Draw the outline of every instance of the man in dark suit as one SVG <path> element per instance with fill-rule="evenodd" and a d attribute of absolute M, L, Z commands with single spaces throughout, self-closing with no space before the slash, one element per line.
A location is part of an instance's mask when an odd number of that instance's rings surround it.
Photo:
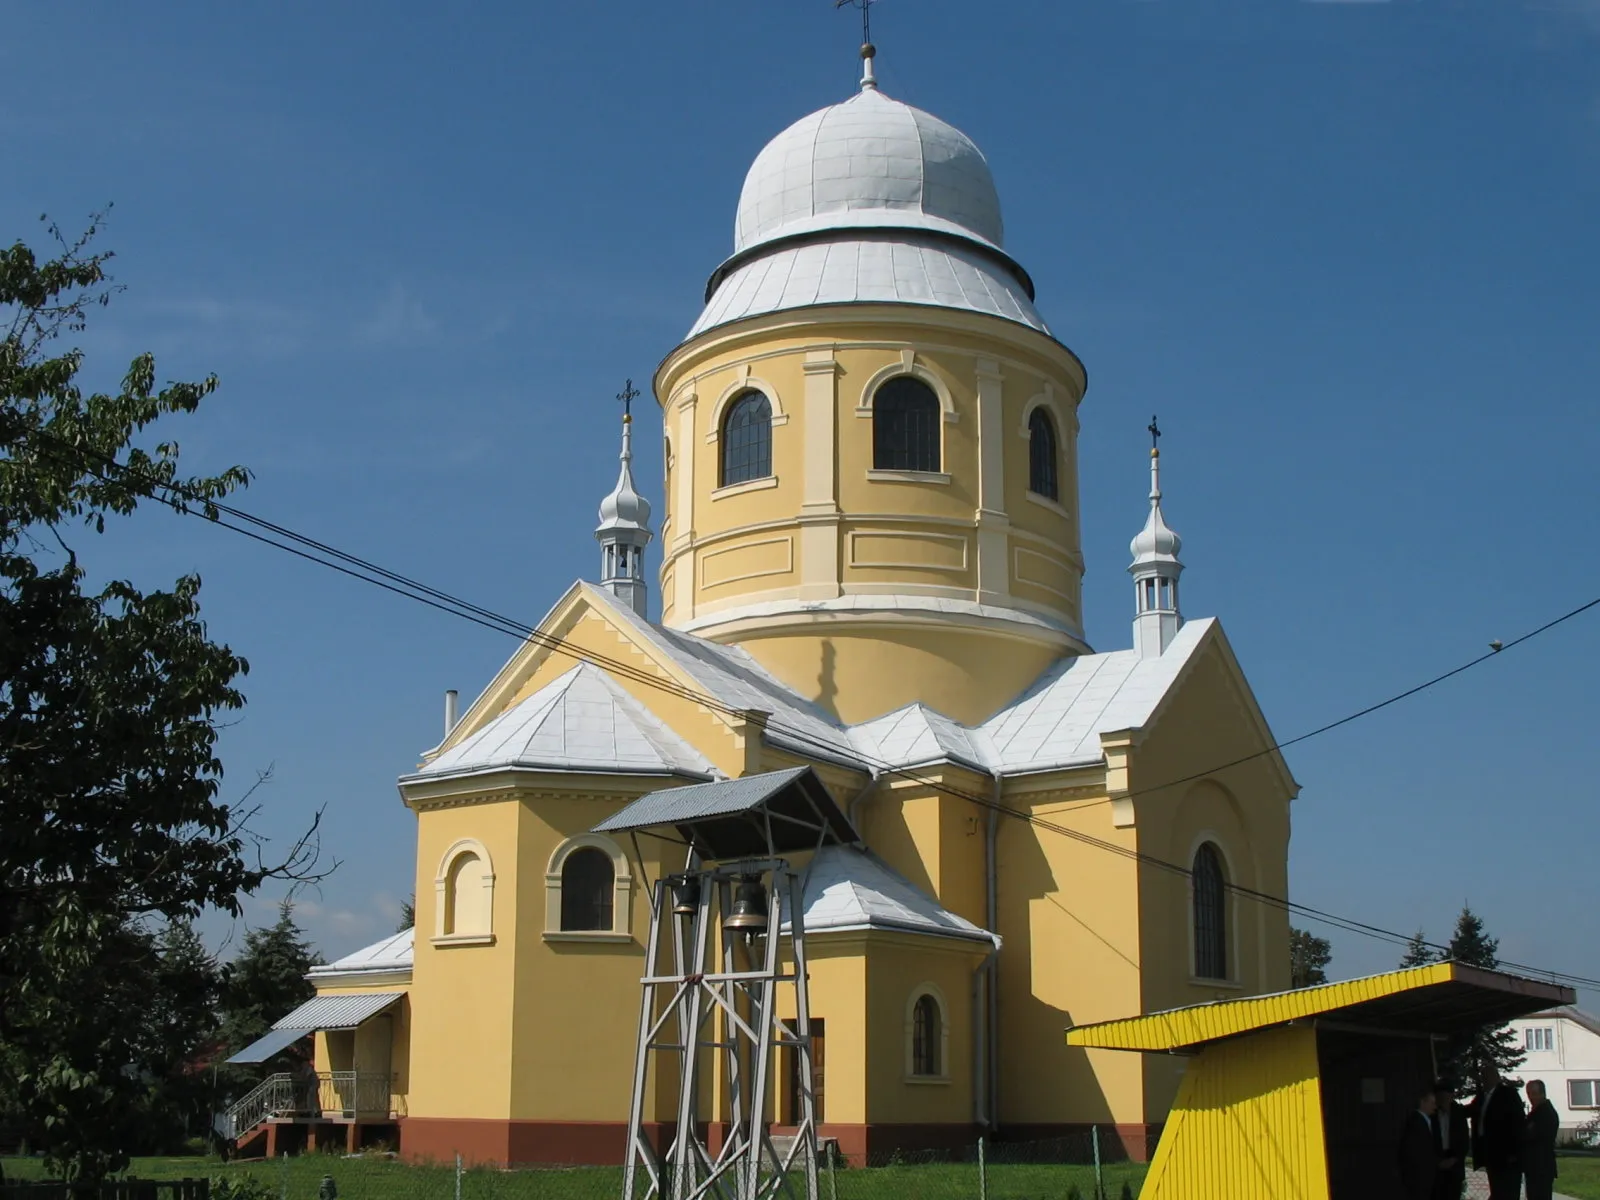
<path fill-rule="evenodd" d="M 1436 1098 L 1431 1090 L 1420 1095 L 1417 1109 L 1408 1114 L 1401 1136 L 1397 1158 L 1402 1187 L 1407 1200 L 1432 1200 L 1439 1175 L 1439 1159 L 1435 1129 Z"/>
<path fill-rule="evenodd" d="M 1532 1080 L 1525 1085 L 1530 1107 L 1525 1120 L 1521 1160 L 1526 1183 L 1527 1200 L 1551 1200 L 1557 1169 L 1555 1145 L 1559 1129 L 1559 1116 L 1548 1098 L 1542 1081 Z"/>
<path fill-rule="evenodd" d="M 1491 1065 L 1484 1074 L 1479 1092 L 1468 1109 L 1473 1125 L 1473 1165 L 1487 1173 L 1491 1200 L 1519 1200 L 1521 1189 L 1521 1169 L 1520 1162 L 1524 1117 L 1523 1104 L 1515 1086 L 1504 1080 L 1498 1069 Z"/>
<path fill-rule="evenodd" d="M 1438 1154 L 1438 1176 L 1433 1194 L 1434 1200 L 1461 1200 L 1465 1184 L 1470 1136 L 1466 1108 L 1456 1101 L 1454 1082 L 1440 1079 L 1434 1089 L 1437 1105 L 1434 1121 L 1435 1142 Z"/>

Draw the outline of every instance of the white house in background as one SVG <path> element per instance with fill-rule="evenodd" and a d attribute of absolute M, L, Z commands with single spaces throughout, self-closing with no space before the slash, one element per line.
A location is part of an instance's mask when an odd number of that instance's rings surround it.
<path fill-rule="evenodd" d="M 1568 1005 L 1509 1022 L 1527 1056 L 1515 1073 L 1520 1080 L 1542 1079 L 1549 1098 L 1559 1113 L 1562 1131 L 1575 1130 L 1600 1114 L 1600 1019 Z"/>

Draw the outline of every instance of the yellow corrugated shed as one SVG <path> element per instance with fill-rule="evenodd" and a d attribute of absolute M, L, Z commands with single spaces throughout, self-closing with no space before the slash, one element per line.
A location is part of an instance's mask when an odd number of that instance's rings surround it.
<path fill-rule="evenodd" d="M 1310 1026 L 1268 1030 L 1246 1041 L 1228 1041 L 1209 1046 L 1189 1065 L 1141 1194 L 1142 1200 L 1327 1200 L 1329 1193 L 1323 1131 L 1316 1034 Z"/>

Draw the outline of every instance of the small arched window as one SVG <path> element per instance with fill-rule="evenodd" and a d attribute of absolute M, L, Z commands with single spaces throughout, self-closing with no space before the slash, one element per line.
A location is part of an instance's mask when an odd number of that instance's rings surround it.
<path fill-rule="evenodd" d="M 729 406 L 720 432 L 721 454 L 721 486 L 727 486 L 767 477 L 772 474 L 771 457 L 771 404 L 765 393 L 750 389 L 736 397 Z"/>
<path fill-rule="evenodd" d="M 1203 843 L 1196 852 L 1192 869 L 1192 881 L 1195 969 L 1196 978 L 1226 980 L 1228 962 L 1226 941 L 1227 893 L 1226 882 L 1220 853 L 1212 843 Z"/>
<path fill-rule="evenodd" d="M 941 412 L 938 398 L 928 385 L 910 376 L 899 376 L 885 382 L 877 389 L 872 402 L 873 439 L 873 465 L 874 469 L 937 472 L 941 469 L 940 426 Z"/>
<path fill-rule="evenodd" d="M 612 857 L 596 846 L 579 847 L 567 856 L 561 868 L 560 927 L 561 931 L 612 931 L 615 880 Z"/>
<path fill-rule="evenodd" d="M 924 993 L 914 1002 L 912 1018 L 911 1075 L 919 1077 L 936 1077 L 942 1074 L 943 1017 L 937 998 L 930 993 Z"/>
<path fill-rule="evenodd" d="M 1057 472 L 1058 454 L 1056 432 L 1051 418 L 1043 407 L 1035 407 L 1029 418 L 1029 491 L 1055 501 L 1059 499 Z"/>

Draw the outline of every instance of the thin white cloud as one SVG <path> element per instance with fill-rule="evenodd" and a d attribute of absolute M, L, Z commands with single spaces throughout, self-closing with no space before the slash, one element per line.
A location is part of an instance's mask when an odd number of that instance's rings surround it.
<path fill-rule="evenodd" d="M 375 310 L 357 326 L 356 333 L 360 340 L 369 345 L 380 346 L 406 345 L 430 339 L 438 332 L 438 324 L 427 312 L 421 300 L 402 284 L 394 283 Z"/>

